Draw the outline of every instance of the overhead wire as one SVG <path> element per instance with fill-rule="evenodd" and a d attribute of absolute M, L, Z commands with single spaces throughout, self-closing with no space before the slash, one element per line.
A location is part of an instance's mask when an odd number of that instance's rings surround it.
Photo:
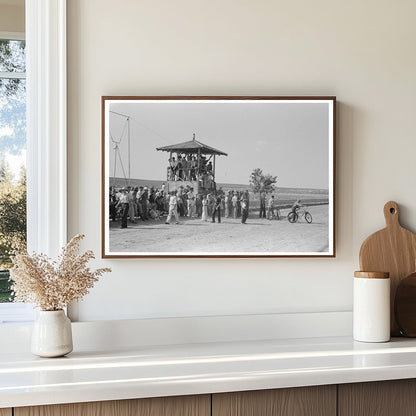
<path fill-rule="evenodd" d="M 127 178 L 124 167 L 120 152 L 119 143 L 120 145 L 125 134 L 125 132 L 129 122 L 129 116 L 124 115 L 113 111 L 110 111 L 110 113 L 121 116 L 125 118 L 125 123 L 124 121 L 123 129 L 118 141 L 114 139 L 114 137 L 110 129 L 109 129 L 111 142 L 115 144 L 114 150 L 115 152 L 114 157 L 114 177 L 116 177 L 117 163 L 117 156 L 118 156 L 123 174 L 126 181 L 127 183 Z"/>
<path fill-rule="evenodd" d="M 119 160 L 121 168 L 123 172 L 124 178 L 127 182 L 127 178 L 123 162 L 119 145 L 120 145 L 127 130 L 128 139 L 129 143 L 128 149 L 129 153 L 128 157 L 129 165 L 129 180 L 130 178 L 130 127 L 129 123 L 132 121 L 146 130 L 155 135 L 165 143 L 163 144 L 168 144 L 172 141 L 165 137 L 154 129 L 149 127 L 144 123 L 139 121 L 134 117 L 129 116 L 125 114 L 110 110 L 109 113 L 116 115 L 125 119 L 125 121 L 123 125 L 123 129 L 119 137 L 119 140 L 116 141 L 110 127 L 109 129 L 110 139 L 113 144 L 115 144 L 114 151 L 115 151 L 114 166 L 114 177 L 116 177 L 117 161 L 117 155 Z"/>
<path fill-rule="evenodd" d="M 168 144 L 172 141 L 165 137 L 154 129 L 149 127 L 145 124 L 134 117 L 129 116 L 125 114 L 110 110 L 109 112 L 116 115 L 123 117 L 132 121 L 136 123 L 153 134 L 159 137 L 164 143 Z"/>

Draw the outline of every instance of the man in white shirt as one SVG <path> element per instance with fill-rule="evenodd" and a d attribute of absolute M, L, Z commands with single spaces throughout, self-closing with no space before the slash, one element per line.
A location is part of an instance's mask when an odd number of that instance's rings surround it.
<path fill-rule="evenodd" d="M 172 216 L 174 216 L 176 221 L 176 224 L 180 224 L 179 223 L 177 208 L 177 200 L 176 191 L 172 191 L 170 192 L 169 205 L 169 211 L 168 216 L 166 220 L 166 224 L 170 224 L 170 223 Z"/>
<path fill-rule="evenodd" d="M 117 206 L 120 205 L 122 209 L 121 228 L 127 228 L 127 219 L 129 210 L 128 195 L 128 190 L 125 188 L 121 188 L 121 192 Z"/>
<path fill-rule="evenodd" d="M 128 215 L 131 223 L 136 223 L 135 218 L 135 197 L 134 188 L 130 187 L 128 187 L 128 197 L 129 211 Z"/>

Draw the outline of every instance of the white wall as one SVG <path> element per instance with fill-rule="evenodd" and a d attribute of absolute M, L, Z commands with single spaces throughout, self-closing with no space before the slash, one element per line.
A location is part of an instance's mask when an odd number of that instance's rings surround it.
<path fill-rule="evenodd" d="M 114 268 L 71 313 L 80 321 L 110 319 L 231 314 L 249 314 L 351 310 L 351 278 L 358 265 L 358 253 L 361 242 L 370 233 L 384 226 L 383 204 L 392 198 L 401 205 L 402 223 L 410 228 L 416 224 L 416 198 L 414 193 L 416 141 L 416 50 L 414 46 L 416 3 L 412 1 L 362 0 L 343 1 L 195 0 L 157 1 L 129 0 L 68 0 L 69 180 L 69 237 L 79 232 L 86 234 L 84 247 L 94 250 L 98 258 L 94 265 Z M 100 96 L 105 95 L 206 95 L 336 95 L 338 100 L 337 153 L 337 257 L 333 259 L 135 259 L 100 260 L 100 207 L 101 165 Z"/>
<path fill-rule="evenodd" d="M 24 2 L 15 0 L 15 2 L 9 0 L 8 4 L 0 4 L 0 32 L 25 32 L 25 19 Z"/>

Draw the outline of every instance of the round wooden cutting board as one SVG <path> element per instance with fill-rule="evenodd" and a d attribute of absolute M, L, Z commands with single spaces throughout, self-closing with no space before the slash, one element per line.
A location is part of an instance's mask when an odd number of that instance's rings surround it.
<path fill-rule="evenodd" d="M 400 335 L 400 331 L 394 316 L 394 305 L 396 290 L 401 280 L 410 274 L 416 271 L 416 235 L 402 227 L 399 222 L 399 208 L 397 202 L 392 201 L 385 203 L 384 210 L 384 214 L 386 222 L 386 228 L 376 232 L 368 237 L 362 244 L 359 257 L 360 267 L 361 271 L 371 271 L 378 270 L 390 273 L 391 289 L 390 295 L 391 313 L 391 335 L 394 336 Z"/>

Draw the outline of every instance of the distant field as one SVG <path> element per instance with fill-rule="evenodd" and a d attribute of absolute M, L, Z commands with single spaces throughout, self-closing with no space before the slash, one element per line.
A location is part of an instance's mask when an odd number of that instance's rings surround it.
<path fill-rule="evenodd" d="M 308 206 L 313 205 L 317 205 L 328 204 L 329 196 L 327 189 L 290 188 L 281 187 L 277 187 L 274 193 L 277 202 L 280 207 L 285 208 L 292 205 L 297 199 L 301 199 L 304 204 Z M 136 187 L 143 186 L 160 188 L 165 181 L 158 180 L 131 179 L 129 184 L 124 178 L 110 178 L 110 186 L 121 187 L 129 185 Z M 250 191 L 250 185 L 238 184 L 233 184 L 217 183 L 217 188 L 226 191 L 232 190 L 239 191 L 249 190 L 250 196 L 250 211 L 253 210 L 259 209 L 259 196 Z"/>

